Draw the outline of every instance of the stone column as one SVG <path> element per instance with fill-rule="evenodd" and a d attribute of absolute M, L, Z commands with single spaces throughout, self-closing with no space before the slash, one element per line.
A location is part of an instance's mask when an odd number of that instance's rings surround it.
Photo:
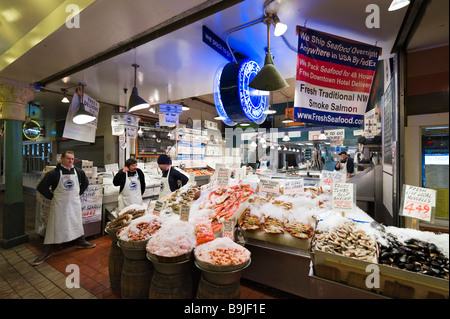
<path fill-rule="evenodd" d="M 25 209 L 23 199 L 22 165 L 23 161 L 22 142 L 22 128 L 25 117 L 25 105 L 34 98 L 34 90 L 28 87 L 6 82 L 0 82 L 0 116 L 4 121 L 4 140 L 5 148 L 4 161 L 5 183 L 5 203 L 3 203 L 3 238 L 0 239 L 0 245 L 6 248 L 12 247 L 28 241 L 28 237 L 25 233 Z"/>

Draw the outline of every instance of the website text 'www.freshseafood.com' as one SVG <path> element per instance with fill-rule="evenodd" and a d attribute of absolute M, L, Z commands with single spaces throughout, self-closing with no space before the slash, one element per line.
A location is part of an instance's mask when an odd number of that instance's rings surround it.
<path fill-rule="evenodd" d="M 339 124 L 345 124 L 362 125 L 363 123 L 363 119 L 358 118 L 354 117 L 343 117 L 339 115 L 334 116 L 330 114 L 326 115 L 322 115 L 314 113 L 307 113 L 297 112 L 297 119 L 301 121 L 312 121 L 325 122 Z"/>

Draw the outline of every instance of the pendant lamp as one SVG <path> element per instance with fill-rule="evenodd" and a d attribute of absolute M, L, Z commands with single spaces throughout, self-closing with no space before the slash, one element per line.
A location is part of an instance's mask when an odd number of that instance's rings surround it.
<path fill-rule="evenodd" d="M 150 106 L 147 102 L 138 95 L 138 91 L 136 85 L 136 76 L 137 68 L 140 66 L 136 64 L 132 64 L 135 70 L 134 73 L 134 86 L 131 93 L 129 100 L 128 107 L 128 112 L 131 112 L 147 108 Z"/>
<path fill-rule="evenodd" d="M 85 86 L 81 85 L 81 94 L 79 98 L 78 110 L 77 110 L 76 114 L 73 119 L 73 122 L 77 124 L 84 124 L 89 123 L 95 120 L 97 118 L 94 116 L 86 110 L 86 106 L 83 102 L 84 91 L 84 87 Z"/>
<path fill-rule="evenodd" d="M 268 44 L 267 51 L 265 59 L 264 67 L 260 70 L 249 84 L 249 87 L 260 90 L 267 91 L 275 91 L 289 86 L 288 84 L 281 74 L 274 65 L 273 61 L 273 57 L 270 51 L 270 26 L 272 22 L 272 18 L 268 18 L 263 21 L 267 26 L 267 40 Z"/>

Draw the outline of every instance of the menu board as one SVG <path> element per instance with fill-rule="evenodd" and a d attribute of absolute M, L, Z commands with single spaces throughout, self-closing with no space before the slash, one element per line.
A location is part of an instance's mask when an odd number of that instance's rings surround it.
<path fill-rule="evenodd" d="M 139 121 L 139 126 L 141 129 L 141 133 L 138 133 L 136 141 L 136 153 L 137 157 L 158 156 L 163 154 L 167 154 L 170 149 L 174 146 L 175 142 L 168 137 L 169 130 L 165 129 L 159 128 L 155 126 L 156 122 L 151 120 L 141 119 Z"/>

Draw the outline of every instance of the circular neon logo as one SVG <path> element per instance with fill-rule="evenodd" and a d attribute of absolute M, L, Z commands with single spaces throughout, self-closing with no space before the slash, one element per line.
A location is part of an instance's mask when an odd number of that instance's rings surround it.
<path fill-rule="evenodd" d="M 240 122 L 246 122 L 251 121 L 260 124 L 264 122 L 267 116 L 264 112 L 268 105 L 266 95 L 261 95 L 259 90 L 249 87 L 249 84 L 260 70 L 258 63 L 249 59 L 245 59 L 237 63 L 231 62 L 218 69 L 215 75 L 214 82 L 214 99 L 216 108 L 218 115 L 224 118 L 222 121 L 229 126 L 233 126 Z"/>

